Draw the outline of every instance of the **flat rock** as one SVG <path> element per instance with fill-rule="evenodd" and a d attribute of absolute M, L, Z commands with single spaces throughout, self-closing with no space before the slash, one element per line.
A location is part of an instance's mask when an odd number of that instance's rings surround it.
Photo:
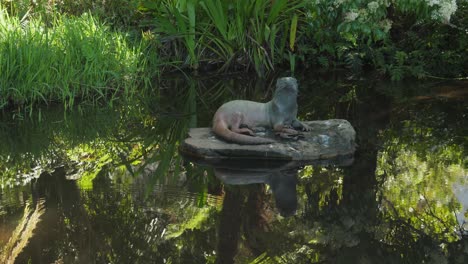
<path fill-rule="evenodd" d="M 269 144 L 259 145 L 241 145 L 234 143 L 227 142 L 215 136 L 210 128 L 193 128 L 189 130 L 188 137 L 180 146 L 179 151 L 185 156 L 197 159 L 214 160 L 245 159 L 297 161 L 312 161 L 334 159 L 352 156 L 356 148 L 355 139 L 355 130 L 348 121 L 339 119 L 330 119 L 332 120 L 314 121 L 307 121 L 303 122 L 311 127 L 311 131 L 307 132 L 302 132 L 304 137 L 297 140 L 284 139 L 277 137 L 271 130 L 264 133 L 256 133 L 260 137 L 274 138 L 277 142 Z"/>

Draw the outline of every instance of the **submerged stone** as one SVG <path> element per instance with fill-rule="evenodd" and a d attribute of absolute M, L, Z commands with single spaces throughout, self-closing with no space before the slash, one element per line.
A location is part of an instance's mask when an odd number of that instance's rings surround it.
<path fill-rule="evenodd" d="M 257 133 L 257 136 L 276 139 L 275 143 L 260 145 L 241 145 L 234 143 L 227 142 L 215 136 L 210 128 L 193 128 L 189 130 L 188 137 L 180 146 L 179 151 L 184 155 L 192 158 L 209 160 L 214 159 L 218 160 L 235 159 L 287 160 L 302 161 L 310 161 L 334 159 L 352 156 L 356 148 L 355 139 L 355 130 L 348 121 L 339 119 L 330 119 L 332 120 L 314 121 L 307 121 L 303 122 L 311 127 L 311 131 L 307 132 L 302 132 L 304 137 L 296 140 L 284 139 L 277 137 L 271 130 L 264 133 Z"/>

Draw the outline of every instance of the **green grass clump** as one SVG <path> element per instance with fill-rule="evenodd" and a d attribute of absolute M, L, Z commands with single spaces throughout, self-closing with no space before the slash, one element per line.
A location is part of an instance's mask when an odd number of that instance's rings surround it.
<path fill-rule="evenodd" d="M 121 95 L 128 96 L 144 81 L 138 78 L 145 64 L 141 51 L 141 45 L 129 45 L 123 33 L 112 31 L 89 14 L 84 14 L 78 17 L 68 17 L 64 15 L 55 14 L 47 27 L 42 18 L 36 16 L 29 19 L 9 16 L 6 11 L 0 9 L 0 110 L 10 105 L 21 105 L 32 106 L 39 101 L 47 103 L 55 101 L 63 102 L 67 108 L 74 105 L 76 99 L 94 102 L 105 100 L 111 100 Z"/>

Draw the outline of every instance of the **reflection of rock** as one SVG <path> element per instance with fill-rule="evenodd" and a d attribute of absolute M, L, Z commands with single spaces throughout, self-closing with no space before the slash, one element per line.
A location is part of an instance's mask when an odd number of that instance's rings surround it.
<path fill-rule="evenodd" d="M 271 170 L 263 170 L 223 168 L 215 168 L 214 170 L 215 174 L 223 183 L 233 185 L 242 185 L 260 183 L 265 183 L 269 185 L 275 198 L 276 205 L 282 216 L 289 216 L 294 215 L 297 208 L 296 183 L 297 168 L 291 168 L 287 170 L 281 170 L 275 169 Z"/>
<path fill-rule="evenodd" d="M 312 128 L 310 132 L 303 132 L 305 137 L 296 141 L 279 139 L 273 135 L 272 131 L 267 131 L 265 137 L 275 138 L 278 142 L 277 143 L 261 145 L 240 145 L 223 141 L 215 137 L 210 128 L 194 128 L 189 131 L 189 136 L 181 145 L 179 149 L 184 155 L 203 159 L 232 159 L 238 158 L 242 159 L 251 158 L 267 160 L 271 159 L 280 160 L 286 160 L 309 161 L 334 159 L 340 157 L 351 156 L 355 150 L 355 131 L 348 121 L 344 120 L 335 119 L 331 120 L 303 122 Z"/>
<path fill-rule="evenodd" d="M 241 161 L 238 160 L 234 161 L 222 161 L 214 162 L 200 161 L 196 163 L 213 166 L 215 174 L 224 184 L 235 185 L 261 184 L 265 183 L 269 185 L 274 195 L 276 207 L 283 216 L 290 216 L 294 214 L 297 208 L 296 185 L 297 172 L 301 164 L 295 161 L 287 162 L 282 162 L 278 161 L 273 163 L 249 161 L 247 160 Z"/>

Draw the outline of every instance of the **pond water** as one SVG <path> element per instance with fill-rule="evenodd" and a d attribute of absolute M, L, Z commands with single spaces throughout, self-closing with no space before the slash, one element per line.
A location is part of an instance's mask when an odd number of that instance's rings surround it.
<path fill-rule="evenodd" d="M 391 84 L 368 79 L 353 80 L 328 75 L 300 79 L 299 117 L 304 120 L 340 118 L 349 120 L 356 130 L 358 147 L 352 163 L 312 164 L 296 168 L 277 163 L 261 164 L 254 161 L 215 168 L 183 159 L 177 152 L 178 143 L 185 138 L 188 128 L 209 126 L 215 108 L 226 101 L 239 98 L 266 101 L 271 95 L 276 77 L 264 80 L 242 76 L 219 78 L 168 78 L 158 84 L 154 91 L 143 93 L 131 103 L 104 107 L 82 105 L 72 112 L 51 106 L 28 118 L 16 112 L 4 112 L 0 124 L 0 263 L 468 263 L 468 171 L 467 167 L 468 121 L 467 82 L 440 82 Z"/>

